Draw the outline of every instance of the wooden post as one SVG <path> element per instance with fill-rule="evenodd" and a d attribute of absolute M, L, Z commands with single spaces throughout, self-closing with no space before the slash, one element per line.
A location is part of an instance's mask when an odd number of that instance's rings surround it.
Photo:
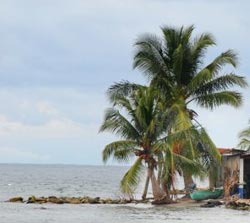
<path fill-rule="evenodd" d="M 243 198 L 244 196 L 243 192 L 244 186 L 244 159 L 242 158 L 240 158 L 240 164 L 239 179 L 239 185 L 238 190 L 240 198 Z"/>

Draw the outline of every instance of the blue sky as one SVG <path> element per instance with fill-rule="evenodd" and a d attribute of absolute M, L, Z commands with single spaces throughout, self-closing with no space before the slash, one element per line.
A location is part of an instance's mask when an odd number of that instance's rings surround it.
<path fill-rule="evenodd" d="M 210 32 L 217 38 L 217 46 L 208 51 L 207 62 L 221 52 L 230 48 L 234 49 L 239 53 L 240 65 L 234 72 L 246 76 L 249 83 L 250 77 L 249 59 L 250 19 L 249 13 L 250 3 L 246 0 L 232 1 L 221 0 L 217 1 L 193 0 L 84 0 L 0 0 L 0 30 L 1 34 L 0 51 L 0 163 L 50 163 L 85 164 L 101 164 L 101 152 L 105 144 L 115 139 L 111 134 L 97 134 L 103 117 L 104 109 L 109 106 L 106 99 L 105 92 L 109 85 L 120 80 L 128 80 L 143 83 L 144 79 L 140 72 L 132 70 L 133 44 L 138 36 L 146 32 L 160 34 L 160 27 L 164 25 L 180 26 L 194 24 L 196 28 L 195 33 Z M 212 112 L 198 109 L 199 120 L 205 127 L 218 147 L 235 147 L 238 142 L 237 135 L 239 131 L 247 126 L 249 118 L 250 102 L 249 89 L 244 89 L 243 93 L 245 101 L 243 106 L 239 110 L 226 106 L 219 108 Z"/>

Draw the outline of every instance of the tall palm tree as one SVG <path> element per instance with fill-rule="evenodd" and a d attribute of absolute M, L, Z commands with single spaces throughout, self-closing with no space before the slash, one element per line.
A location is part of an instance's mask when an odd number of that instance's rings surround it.
<path fill-rule="evenodd" d="M 121 182 L 121 187 L 122 191 L 130 195 L 132 194 L 140 179 L 140 175 L 143 169 L 143 164 L 147 169 L 147 181 L 151 180 L 152 189 L 155 200 L 160 200 L 166 196 L 166 192 L 162 186 L 161 177 L 157 179 L 155 172 L 161 165 L 164 162 L 166 149 L 161 148 L 168 148 L 168 154 L 170 154 L 173 160 L 178 160 L 190 167 L 197 165 L 195 162 L 186 158 L 172 150 L 167 145 L 166 135 L 172 123 L 172 114 L 167 110 L 162 102 L 159 92 L 152 88 L 139 85 L 133 85 L 134 90 L 126 93 L 128 94 L 119 94 L 119 91 L 115 96 L 110 92 L 113 92 L 113 85 L 109 90 L 109 96 L 110 100 L 113 104 L 113 107 L 107 110 L 100 131 L 109 131 L 114 133 L 121 137 L 122 139 L 106 145 L 103 151 L 103 161 L 106 162 L 111 156 L 118 161 L 127 161 L 132 157 L 136 156 L 137 158 L 134 163 L 124 176 Z"/>
<path fill-rule="evenodd" d="M 238 147 L 244 150 L 250 150 L 250 126 L 240 132 L 239 135 L 240 143 L 239 141 Z"/>
<path fill-rule="evenodd" d="M 191 102 L 195 102 L 198 106 L 211 109 L 222 104 L 227 104 L 236 107 L 240 106 L 242 102 L 242 97 L 240 93 L 229 89 L 234 86 L 245 87 L 247 86 L 245 79 L 232 73 L 222 75 L 220 72 L 225 65 L 237 66 L 237 55 L 231 50 L 225 51 L 218 56 L 211 62 L 204 66 L 204 59 L 205 53 L 208 47 L 215 45 L 215 40 L 211 34 L 205 33 L 192 39 L 194 27 L 190 26 L 186 28 L 182 27 L 180 28 L 162 27 L 163 38 L 153 35 L 146 34 L 140 37 L 135 44 L 136 48 L 134 59 L 134 68 L 140 69 L 149 79 L 152 85 L 157 86 L 163 93 L 170 108 L 178 111 L 177 124 L 176 129 L 183 129 L 188 128 L 192 125 L 190 121 L 195 120 L 196 112 L 189 108 Z"/>
<path fill-rule="evenodd" d="M 157 86 L 163 93 L 170 108 L 178 111 L 177 124 L 177 129 L 189 128 L 192 125 L 190 121 L 195 120 L 196 112 L 189 108 L 190 103 L 193 102 L 199 106 L 211 109 L 222 104 L 226 104 L 238 107 L 242 102 L 242 97 L 237 91 L 227 90 L 231 87 L 236 86 L 243 87 L 247 86 L 245 79 L 232 73 L 221 75 L 220 72 L 225 65 L 237 66 L 237 55 L 231 50 L 222 53 L 206 66 L 203 66 L 205 53 L 208 47 L 215 45 L 215 41 L 211 34 L 205 33 L 193 39 L 192 38 L 192 33 L 195 27 L 191 26 L 186 28 L 182 27 L 180 29 L 176 28 L 166 27 L 162 27 L 163 39 L 153 35 L 144 35 L 137 40 L 136 45 L 136 52 L 134 58 L 134 68 L 139 68 L 150 80 L 152 85 Z M 192 175 L 184 170 L 184 174 L 185 188 L 192 180 Z M 181 150 L 183 151 L 185 155 L 185 150 Z"/>
<path fill-rule="evenodd" d="M 162 27 L 162 37 L 150 34 L 143 35 L 136 41 L 135 45 L 134 68 L 140 69 L 150 82 L 150 84 L 161 91 L 167 106 L 172 112 L 176 114 L 175 119 L 175 127 L 171 128 L 171 133 L 190 128 L 196 120 L 197 113 L 189 107 L 193 104 L 212 110 L 216 107 L 225 104 L 237 107 L 242 104 L 242 97 L 240 93 L 230 89 L 233 87 L 247 87 L 246 79 L 233 73 L 222 74 L 224 67 L 229 65 L 237 68 L 237 54 L 232 50 L 228 50 L 222 53 L 209 63 L 205 65 L 204 61 L 207 48 L 216 45 L 215 41 L 212 35 L 208 33 L 204 33 L 199 36 L 192 38 L 194 26 L 185 27 L 178 28 L 166 27 Z M 112 87 L 113 92 L 112 96 L 115 97 L 118 95 L 130 92 L 137 87 L 135 84 L 130 84 L 126 82 L 122 82 Z M 182 148 L 183 155 L 190 155 Z M 215 157 L 219 156 L 218 152 L 214 149 Z M 190 179 L 189 173 L 184 174 Z"/>

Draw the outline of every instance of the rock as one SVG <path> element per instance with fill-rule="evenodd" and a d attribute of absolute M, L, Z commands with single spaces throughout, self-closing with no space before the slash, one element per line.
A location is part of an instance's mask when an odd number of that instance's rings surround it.
<path fill-rule="evenodd" d="M 47 202 L 47 198 L 43 197 L 39 197 L 31 196 L 30 198 L 29 196 L 27 203 L 40 203 L 38 204 L 46 203 Z"/>
<path fill-rule="evenodd" d="M 80 198 L 78 198 L 72 197 L 74 198 L 69 199 L 69 203 L 72 204 L 80 204 L 81 202 Z"/>
<path fill-rule="evenodd" d="M 113 201 L 112 199 L 112 204 L 120 204 L 120 200 L 118 199 L 114 199 Z"/>
<path fill-rule="evenodd" d="M 113 200 L 110 198 L 106 198 L 108 199 L 103 200 L 105 204 L 112 204 Z"/>
<path fill-rule="evenodd" d="M 206 204 L 200 205 L 200 207 L 209 208 L 215 207 L 218 206 L 223 205 L 223 202 L 222 201 L 214 200 L 209 200 Z"/>
<path fill-rule="evenodd" d="M 28 198 L 27 203 L 27 204 L 31 203 L 35 203 L 36 201 L 36 197 L 34 196 L 32 196 Z"/>
<path fill-rule="evenodd" d="M 49 196 L 47 199 L 48 202 L 58 204 L 63 204 L 64 203 L 63 200 L 55 196 Z"/>
<path fill-rule="evenodd" d="M 89 198 L 88 203 L 91 204 L 100 204 L 100 197 L 95 197 L 97 198 Z"/>
<path fill-rule="evenodd" d="M 106 200 L 104 199 L 100 199 L 100 204 L 106 204 Z"/>
<path fill-rule="evenodd" d="M 207 204 L 200 205 L 200 207 L 207 208 L 211 208 L 217 206 L 213 204 L 205 203 Z"/>
<path fill-rule="evenodd" d="M 60 197 L 59 199 L 64 203 L 69 203 L 69 201 L 67 197 Z"/>
<path fill-rule="evenodd" d="M 127 200 L 123 199 L 122 198 L 119 202 L 119 204 L 127 204 L 129 202 Z"/>
<path fill-rule="evenodd" d="M 43 197 L 37 197 L 39 198 L 35 198 L 35 203 L 40 203 L 38 204 L 47 203 L 47 198 Z"/>
<path fill-rule="evenodd" d="M 23 203 L 23 198 L 21 197 L 15 197 L 11 198 L 7 201 L 10 202 L 19 202 Z"/>
<path fill-rule="evenodd" d="M 87 197 L 82 197 L 81 196 L 80 201 L 82 204 L 87 203 L 88 203 L 89 198 Z"/>

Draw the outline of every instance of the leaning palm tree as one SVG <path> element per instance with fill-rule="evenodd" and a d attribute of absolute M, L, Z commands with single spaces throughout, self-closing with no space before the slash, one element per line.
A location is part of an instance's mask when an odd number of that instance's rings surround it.
<path fill-rule="evenodd" d="M 111 156 L 119 161 L 127 161 L 132 157 L 136 156 L 137 158 L 134 163 L 122 179 L 121 186 L 122 191 L 130 195 L 132 194 L 140 179 L 140 175 L 143 169 L 143 163 L 148 168 L 148 176 L 152 184 L 153 194 L 155 199 L 159 199 L 163 197 L 164 193 L 156 180 L 155 171 L 157 160 L 157 153 L 153 154 L 153 149 L 158 140 L 166 131 L 167 122 L 169 121 L 166 112 L 162 111 L 161 105 L 158 100 L 157 93 L 152 88 L 148 88 L 144 86 L 139 86 L 136 91 L 134 91 L 128 96 L 120 95 L 115 98 L 110 97 L 113 104 L 113 107 L 107 110 L 100 131 L 109 131 L 116 134 L 123 139 L 119 140 L 106 145 L 103 151 L 103 161 L 106 162 Z"/>
<path fill-rule="evenodd" d="M 113 107 L 107 110 L 100 131 L 109 131 L 114 133 L 121 137 L 122 139 L 106 145 L 103 151 L 103 161 L 106 162 L 111 156 L 119 161 L 127 161 L 131 158 L 137 157 L 134 163 L 124 176 L 121 182 L 121 187 L 122 191 L 130 195 L 132 194 L 140 179 L 140 175 L 143 170 L 143 166 L 146 166 L 147 170 L 147 176 L 146 185 L 143 198 L 146 196 L 146 191 L 148 182 L 151 181 L 153 195 L 155 200 L 160 200 L 166 197 L 166 191 L 163 186 L 162 179 L 160 171 L 166 157 L 166 152 L 167 150 L 170 158 L 171 154 L 171 159 L 180 161 L 187 166 L 194 167 L 196 163 L 171 150 L 166 139 L 167 133 L 171 125 L 174 115 L 166 109 L 159 93 L 159 92 L 152 88 L 138 85 L 133 85 L 134 90 L 126 94 L 121 94 L 117 93 L 114 97 L 112 93 L 114 85 L 109 89 L 109 96 L 110 100 L 113 104 Z M 157 169 L 160 176 L 157 178 L 155 173 Z M 171 165 L 172 170 L 174 165 Z"/>
<path fill-rule="evenodd" d="M 244 150 L 250 150 L 250 125 L 249 127 L 243 130 L 239 133 L 239 137 L 240 141 L 238 145 L 238 147 Z"/>

